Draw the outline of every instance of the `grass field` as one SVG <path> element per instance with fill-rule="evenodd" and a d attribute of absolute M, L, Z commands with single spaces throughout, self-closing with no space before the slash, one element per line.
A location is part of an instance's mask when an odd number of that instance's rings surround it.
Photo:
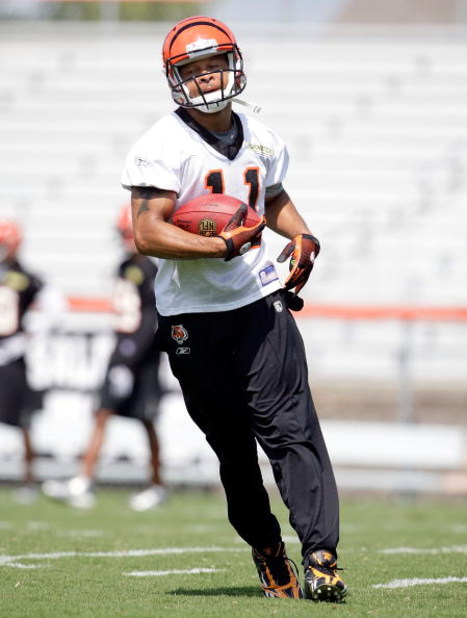
<path fill-rule="evenodd" d="M 346 602 L 338 605 L 317 604 L 302 600 L 265 599 L 260 594 L 256 574 L 248 549 L 237 537 L 226 521 L 223 497 L 216 493 L 177 493 L 157 512 L 136 514 L 128 510 L 125 491 L 100 490 L 97 508 L 91 511 L 77 511 L 41 498 L 31 506 L 19 506 L 12 498 L 11 489 L 0 490 L 0 614 L 1 618 L 28 617 L 61 618 L 67 616 L 104 617 L 212 617 L 329 616 L 454 617 L 467 616 L 467 501 L 432 501 L 406 502 L 372 499 L 342 499 L 340 561 L 350 592 Z M 273 494 L 274 510 L 281 521 L 290 556 L 299 564 L 299 546 L 287 522 L 287 513 Z"/>

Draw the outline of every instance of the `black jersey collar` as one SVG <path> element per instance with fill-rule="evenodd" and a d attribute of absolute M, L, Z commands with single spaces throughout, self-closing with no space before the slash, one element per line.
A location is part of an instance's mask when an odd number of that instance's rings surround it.
<path fill-rule="evenodd" d="M 242 146 L 244 137 L 243 126 L 239 116 L 234 112 L 232 112 L 232 117 L 237 129 L 237 136 L 235 141 L 233 144 L 229 145 L 224 142 L 205 128 L 191 116 L 187 110 L 181 107 L 179 107 L 174 111 L 186 125 L 201 136 L 203 140 L 207 142 L 212 148 L 230 160 L 234 160 Z"/>

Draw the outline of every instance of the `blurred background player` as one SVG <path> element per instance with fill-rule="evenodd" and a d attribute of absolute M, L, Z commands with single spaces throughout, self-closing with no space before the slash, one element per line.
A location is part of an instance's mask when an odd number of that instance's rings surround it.
<path fill-rule="evenodd" d="M 32 414 L 42 407 L 42 392 L 34 389 L 29 382 L 27 372 L 26 353 L 30 333 L 48 330 L 58 323 L 66 307 L 63 297 L 20 263 L 17 255 L 22 242 L 22 234 L 19 225 L 11 220 L 0 220 L 0 422 L 17 428 L 21 431 L 23 444 L 23 458 L 22 485 L 14 494 L 19 501 L 26 503 L 35 499 L 37 492 L 34 482 L 34 473 L 33 469 L 34 453 L 30 432 Z M 32 307 L 38 310 L 33 318 L 30 312 Z"/>
<path fill-rule="evenodd" d="M 100 404 L 95 414 L 94 425 L 88 446 L 83 456 L 78 475 L 66 481 L 50 480 L 44 482 L 42 489 L 48 497 L 67 502 L 71 506 L 82 508 L 92 508 L 96 499 L 93 489 L 96 467 L 104 441 L 106 426 L 113 414 L 140 420 L 147 434 L 150 451 L 150 462 L 152 471 L 151 486 L 130 498 L 131 509 L 141 511 L 157 508 L 168 496 L 160 476 L 159 442 L 153 422 L 158 412 L 161 390 L 158 372 L 160 356 L 153 345 L 157 322 L 154 293 L 154 281 L 158 268 L 153 260 L 137 253 L 134 243 L 130 207 L 125 205 L 121 210 L 116 226 L 126 255 L 119 266 L 113 301 L 115 317 L 114 328 L 116 343 L 108 365 L 100 396 Z"/>

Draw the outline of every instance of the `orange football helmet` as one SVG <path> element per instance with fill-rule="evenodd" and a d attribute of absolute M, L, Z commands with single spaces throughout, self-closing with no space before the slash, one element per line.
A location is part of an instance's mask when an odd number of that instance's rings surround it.
<path fill-rule="evenodd" d="M 126 249 L 131 252 L 135 252 L 134 237 L 132 222 L 131 206 L 128 204 L 121 208 L 117 221 L 117 230 L 121 237 L 123 243 Z"/>
<path fill-rule="evenodd" d="M 10 220 L 0 221 L 0 262 L 2 262 L 15 257 L 22 240 L 22 234 L 19 225 Z"/>
<path fill-rule="evenodd" d="M 197 16 L 181 20 L 171 29 L 164 40 L 162 53 L 165 72 L 175 103 L 185 108 L 196 108 L 206 113 L 215 113 L 226 107 L 228 101 L 235 97 L 243 91 L 246 85 L 246 77 L 243 70 L 243 60 L 234 35 L 226 25 L 214 18 L 203 16 Z M 228 73 L 227 85 L 213 92 L 204 93 L 198 88 L 198 96 L 190 98 L 187 82 L 196 80 L 197 75 L 193 76 L 186 80 L 182 79 L 178 68 L 193 61 L 219 54 L 226 54 L 228 62 L 228 68 L 217 72 Z"/>

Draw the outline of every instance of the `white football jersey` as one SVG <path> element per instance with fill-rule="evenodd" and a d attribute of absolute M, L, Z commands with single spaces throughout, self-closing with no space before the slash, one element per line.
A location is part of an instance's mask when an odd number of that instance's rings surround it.
<path fill-rule="evenodd" d="M 222 193 L 235 197 L 255 208 L 259 215 L 264 215 L 265 188 L 283 182 L 288 166 L 288 152 L 282 140 L 272 131 L 260 122 L 244 114 L 237 114 L 243 129 L 243 142 L 236 156 L 220 154 L 199 133 L 188 125 L 174 112 L 163 117 L 138 140 L 129 153 L 122 176 L 122 185 L 129 190 L 132 186 L 151 187 L 173 191 L 178 195 L 175 210 L 185 203 L 203 194 Z M 261 246 L 227 262 L 219 258 L 181 259 L 159 259 L 155 288 L 157 309 L 161 315 L 175 315 L 184 313 L 225 311 L 245 306 L 273 292 L 282 287 L 274 263 L 269 259 L 264 239 Z"/>

